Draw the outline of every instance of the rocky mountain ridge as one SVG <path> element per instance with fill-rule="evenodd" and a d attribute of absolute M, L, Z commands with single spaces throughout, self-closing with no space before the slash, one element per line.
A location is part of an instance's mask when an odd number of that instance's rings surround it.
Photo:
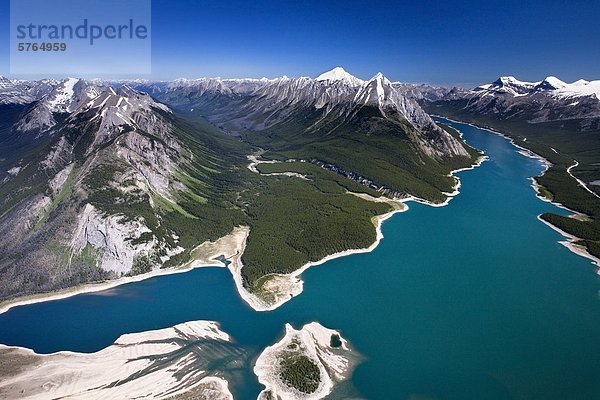
<path fill-rule="evenodd" d="M 52 129 L 50 143 L 40 154 L 38 160 L 16 166 L 13 173 L 4 177 L 0 231 L 7 233 L 0 241 L 0 248 L 9 255 L 15 253 L 14 241 L 18 240 L 32 250 L 7 267 L 17 276 L 19 268 L 26 268 L 25 264 L 37 265 L 35 258 L 66 265 L 69 269 L 77 270 L 88 259 L 85 268 L 92 268 L 87 273 L 95 277 L 121 276 L 136 268 L 148 269 L 161 264 L 182 250 L 172 240 L 169 244 L 160 236 L 147 216 L 127 216 L 122 213 L 114 214 L 111 203 L 136 204 L 152 211 L 152 198 L 160 198 L 173 203 L 177 192 L 186 187 L 172 177 L 189 154 L 172 134 L 173 128 L 169 109 L 146 95 L 125 86 L 117 89 L 109 88 L 101 91 L 94 98 L 76 96 L 77 91 L 65 90 L 72 95 L 64 100 L 56 90 L 41 99 L 36 106 L 49 110 L 66 110 L 68 116 L 51 127 L 38 127 L 37 135 Z M 44 285 L 58 278 L 45 274 L 43 270 L 37 272 L 41 280 L 33 283 Z M 29 285 L 20 278 L 8 283 L 12 288 Z M 10 288 L 3 287 L 4 291 L 12 292 Z M 7 263 L 10 259 L 3 258 L 2 263 Z M 82 82 L 78 80 L 70 89 Z M 82 84 L 82 90 L 90 87 Z M 71 276 L 67 279 L 82 279 Z"/>
<path fill-rule="evenodd" d="M 553 76 L 549 76 L 539 82 L 529 82 L 521 81 L 511 76 L 497 78 L 494 82 L 478 86 L 471 89 L 434 87 L 430 85 L 407 85 L 399 84 L 398 89 L 414 99 L 431 103 L 446 104 L 454 109 L 479 115 L 485 115 L 502 120 L 524 120 L 531 124 L 544 123 L 556 121 L 574 121 L 579 131 L 591 131 L 600 128 L 600 80 L 588 81 L 580 79 L 572 83 L 566 83 Z"/>

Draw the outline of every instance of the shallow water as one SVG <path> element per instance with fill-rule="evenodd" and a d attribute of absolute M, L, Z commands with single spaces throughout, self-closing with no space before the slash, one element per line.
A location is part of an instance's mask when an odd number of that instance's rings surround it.
<path fill-rule="evenodd" d="M 373 252 L 334 260 L 304 272 L 304 293 L 272 312 L 256 313 L 239 298 L 228 270 L 220 268 L 201 268 L 186 273 L 162 276 L 97 293 L 77 295 L 71 298 L 17 307 L 0 316 L 0 343 L 28 347 L 42 353 L 64 350 L 91 352 L 110 345 L 120 334 L 167 327 L 184 321 L 204 319 L 220 321 L 222 329 L 248 350 L 251 362 L 232 388 L 236 399 L 255 399 L 261 388 L 252 372 L 252 362 L 262 349 L 281 338 L 286 321 L 297 327 L 313 320 L 341 332 L 363 356 L 350 384 L 344 386 L 336 396 L 378 399 L 600 399 L 600 281 L 589 261 L 572 253 L 557 242 L 562 237 L 536 219 L 539 214 L 549 211 L 565 214 L 564 210 L 537 199 L 528 179 L 544 170 L 539 161 L 520 155 L 508 141 L 489 132 L 464 124 L 450 123 L 462 131 L 467 141 L 491 157 L 481 167 L 460 173 L 462 193 L 441 209 L 410 203 L 410 211 L 395 215 L 383 224 L 384 239 Z"/>

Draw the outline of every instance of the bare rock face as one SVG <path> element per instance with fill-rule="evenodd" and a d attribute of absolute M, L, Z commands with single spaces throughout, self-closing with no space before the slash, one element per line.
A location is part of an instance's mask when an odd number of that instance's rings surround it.
<path fill-rule="evenodd" d="M 47 170 L 56 170 L 61 168 L 62 166 L 70 161 L 73 147 L 71 143 L 63 136 L 61 136 L 52 147 L 50 151 L 46 155 L 40 164 L 40 168 Z"/>
<path fill-rule="evenodd" d="M 54 126 L 56 122 L 52 112 L 47 105 L 41 104 L 35 107 L 22 118 L 15 127 L 16 130 L 24 133 L 33 132 L 43 132 Z"/>
<path fill-rule="evenodd" d="M 168 199 L 172 199 L 170 177 L 177 167 L 175 161 L 180 153 L 185 153 L 177 139 L 171 133 L 172 127 L 166 116 L 161 115 L 160 111 L 168 116 L 171 112 L 166 106 L 156 102 L 148 95 L 125 86 L 115 90 L 110 88 L 88 103 L 81 106 L 67 119 L 67 125 L 77 130 L 83 122 L 84 128 L 93 131 L 90 145 L 84 150 L 84 154 L 91 160 L 88 170 L 98 163 L 98 156 L 104 159 L 114 157 L 122 161 L 136 174 L 136 178 L 145 182 L 147 187 Z"/>
<path fill-rule="evenodd" d="M 82 252 L 88 244 L 99 253 L 98 265 L 102 270 L 115 272 L 119 276 L 130 272 L 134 264 L 136 257 L 151 254 L 156 244 L 156 239 L 135 245 L 131 242 L 139 238 L 142 234 L 152 232 L 141 222 L 136 220 L 132 221 L 125 221 L 119 216 L 104 216 L 97 212 L 92 205 L 87 204 L 80 215 L 78 225 L 74 233 L 71 243 L 71 247 L 74 252 Z"/>
<path fill-rule="evenodd" d="M 135 91 L 126 85 L 117 89 L 109 88 L 88 102 L 80 105 L 70 119 L 75 121 L 81 114 L 91 114 L 90 122 L 100 120 L 100 125 L 95 135 L 99 139 L 96 145 L 106 142 L 123 131 L 125 127 L 134 127 L 139 130 L 158 137 L 167 136 L 170 132 L 170 126 L 156 113 L 156 109 L 167 113 L 172 112 L 165 106 L 155 101 L 147 94 Z"/>
<path fill-rule="evenodd" d="M 148 138 L 135 132 L 129 132 L 123 135 L 117 155 L 131 165 L 152 190 L 158 193 L 165 198 L 173 200 L 171 192 L 170 177 L 177 167 L 172 157 L 176 155 L 180 146 L 174 142 L 174 147 L 169 147 L 159 142 L 149 140 Z"/>
<path fill-rule="evenodd" d="M 172 181 L 171 176 L 177 169 L 176 159 L 182 146 L 171 134 L 171 126 L 166 117 L 160 115 L 157 110 L 167 115 L 171 113 L 167 107 L 152 100 L 149 95 L 138 92 L 128 87 L 123 87 L 116 90 L 110 88 L 86 104 L 80 106 L 67 121 L 67 126 L 78 127 L 84 115 L 85 127 L 93 132 L 92 139 L 84 154 L 89 159 L 83 164 L 81 176 L 90 177 L 109 163 L 118 164 L 122 170 L 105 184 L 122 193 L 138 190 L 148 195 L 152 193 L 174 202 Z M 184 249 L 170 248 L 153 234 L 142 217 L 131 219 L 118 214 L 114 215 L 97 209 L 87 203 L 79 214 L 77 226 L 69 245 L 74 253 L 81 253 L 89 244 L 98 255 L 98 266 L 105 271 L 112 271 L 119 275 L 130 273 L 138 260 L 144 259 L 146 270 L 160 267 L 161 263 Z M 89 193 L 95 189 L 85 185 L 82 190 Z M 138 240 L 145 234 L 144 240 Z"/>
<path fill-rule="evenodd" d="M 0 233 L 5 233 L 4 240 L 7 240 L 7 245 L 8 245 L 15 240 L 23 240 L 29 231 L 34 228 L 44 213 L 50 205 L 52 200 L 49 196 L 39 194 L 29 199 L 20 207 L 13 220 L 10 229 L 0 229 Z"/>
<path fill-rule="evenodd" d="M 39 100 L 28 114 L 30 118 L 37 112 L 48 111 L 53 120 L 35 127 L 37 134 L 44 135 L 49 144 L 41 150 L 37 161 L 22 162 L 10 169 L 2 184 L 9 184 L 18 178 L 24 180 L 1 202 L 5 212 L 0 217 L 0 232 L 7 234 L 0 240 L 0 252 L 7 255 L 0 258 L 0 267 L 21 278 L 10 278 L 11 285 L 0 284 L 0 298 L 12 293 L 47 290 L 93 280 L 152 271 L 184 250 L 170 236 L 168 241 L 153 231 L 161 221 L 155 215 L 153 198 L 176 205 L 178 191 L 186 190 L 185 185 L 177 181 L 175 175 L 189 153 L 173 133 L 172 116 L 169 108 L 155 101 L 148 95 L 124 86 L 117 89 L 109 88 L 93 96 L 95 88 L 80 80 L 68 80 L 55 85 L 54 89 Z M 27 270 L 34 271 L 32 280 L 22 273 Z M 152 223 L 140 216 L 142 208 Z M 170 235 L 169 231 L 161 230 L 162 235 Z M 55 117 L 64 112 L 60 122 Z"/>
<path fill-rule="evenodd" d="M 52 191 L 53 196 L 57 196 L 63 188 L 66 182 L 73 170 L 74 164 L 70 163 L 56 174 L 49 182 L 49 186 Z"/>

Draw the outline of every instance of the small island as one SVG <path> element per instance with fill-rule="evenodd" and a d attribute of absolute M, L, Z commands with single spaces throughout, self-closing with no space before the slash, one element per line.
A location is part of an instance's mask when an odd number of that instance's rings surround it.
<path fill-rule="evenodd" d="M 285 399 L 321 399 L 332 393 L 336 384 L 349 379 L 357 358 L 348 345 L 347 341 L 341 337 L 338 332 L 324 327 L 315 321 L 304 326 L 300 330 L 296 330 L 287 323 L 284 337 L 276 344 L 265 349 L 256 362 L 254 369 L 260 383 L 266 387 L 259 396 L 260 400 Z"/>

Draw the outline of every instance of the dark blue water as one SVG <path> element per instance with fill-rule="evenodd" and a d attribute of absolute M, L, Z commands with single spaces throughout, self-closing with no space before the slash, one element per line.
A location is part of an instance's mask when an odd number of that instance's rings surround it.
<path fill-rule="evenodd" d="M 491 159 L 475 170 L 460 173 L 462 192 L 447 207 L 434 208 L 412 203 L 408 212 L 395 215 L 383 225 L 384 240 L 374 252 L 334 260 L 304 272 L 305 292 L 273 312 L 255 313 L 238 296 L 228 270 L 206 268 L 125 285 L 100 293 L 79 295 L 67 299 L 17 307 L 0 316 L 0 343 L 24 346 L 43 353 L 65 350 L 91 352 L 109 346 L 120 334 L 167 327 L 187 320 L 220 320 L 221 326 L 254 356 L 281 337 L 286 321 L 297 327 L 313 320 L 340 331 L 365 358 L 356 370 L 349 391 L 358 396 L 373 399 L 600 399 L 600 280 L 589 262 L 556 243 L 562 237 L 535 219 L 542 211 L 565 212 L 536 198 L 529 179 L 543 171 L 539 161 L 521 156 L 504 138 L 464 124 L 451 123 L 462 131 L 469 144 L 484 150 Z M 234 395 L 239 399 L 255 399 L 260 387 L 253 375 L 251 362 L 243 379 L 233 384 Z"/>

